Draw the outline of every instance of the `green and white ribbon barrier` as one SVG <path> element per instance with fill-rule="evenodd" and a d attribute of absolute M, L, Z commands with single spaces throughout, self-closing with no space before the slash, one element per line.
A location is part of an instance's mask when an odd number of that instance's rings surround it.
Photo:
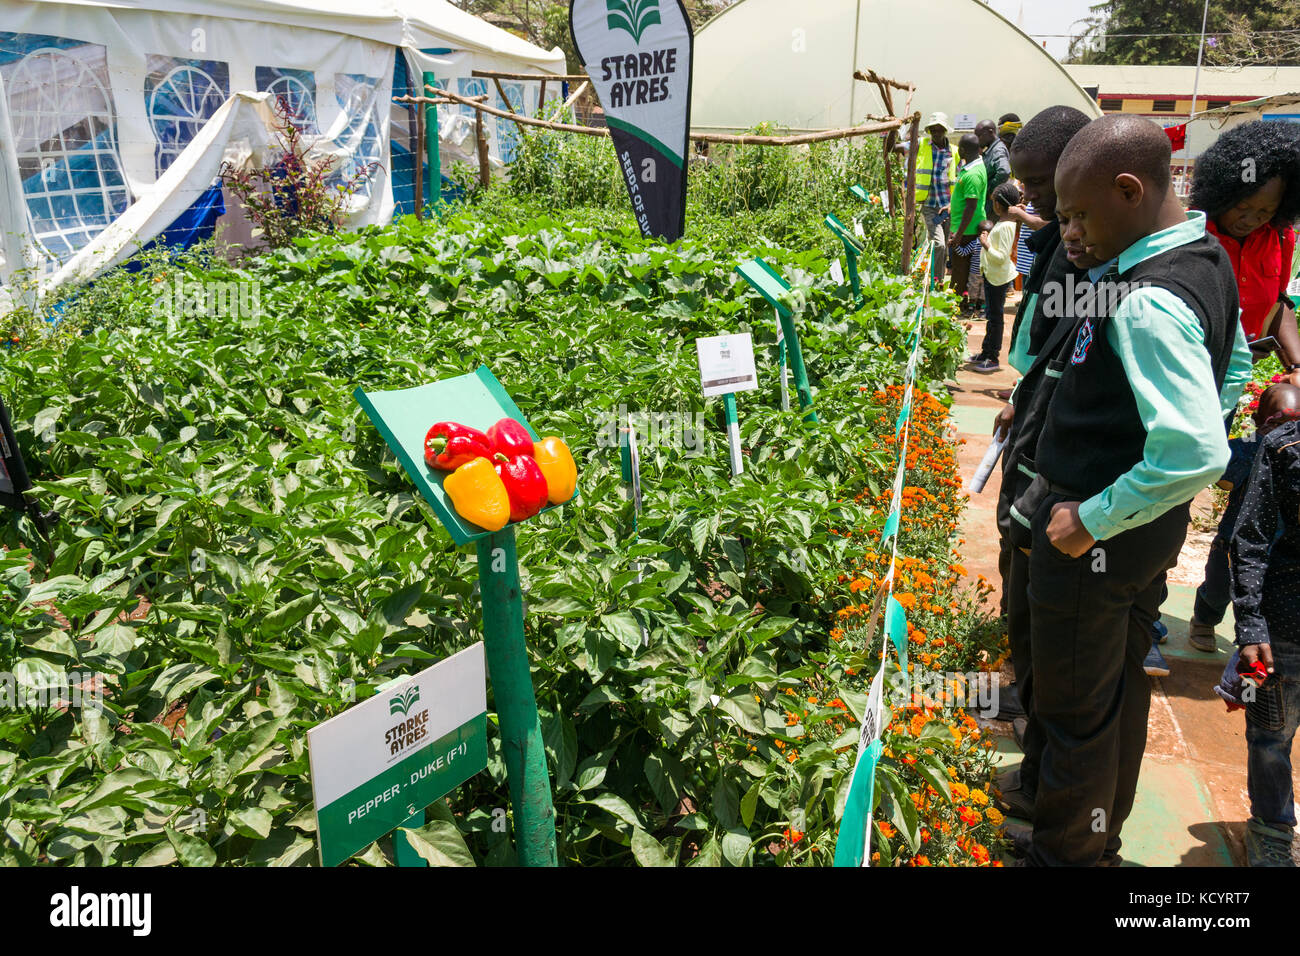
<path fill-rule="evenodd" d="M 877 602 L 884 598 L 884 623 L 880 665 L 870 687 L 857 758 L 850 780 L 848 794 L 837 837 L 834 866 L 869 866 L 875 773 L 882 747 L 879 737 L 883 728 L 884 701 L 883 684 L 888 649 L 892 644 L 902 673 L 907 674 L 907 613 L 893 593 L 898 550 L 898 542 L 913 403 L 913 391 L 931 282 L 922 286 L 922 300 L 916 311 L 905 375 L 904 399 L 896 422 L 896 435 L 900 437 L 898 458 L 889 510 L 882 533 L 881 543 L 891 542 L 890 561 Z M 933 242 L 928 242 L 919 262 L 927 262 Z M 873 635 L 876 616 L 874 612 L 867 628 Z"/>

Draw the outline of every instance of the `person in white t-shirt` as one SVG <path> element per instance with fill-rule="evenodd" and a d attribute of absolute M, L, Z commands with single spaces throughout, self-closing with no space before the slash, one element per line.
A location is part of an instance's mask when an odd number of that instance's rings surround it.
<path fill-rule="evenodd" d="M 1021 190 L 1012 182 L 1003 182 L 993 190 L 992 202 L 997 218 L 996 224 L 988 221 L 981 224 L 979 239 L 981 246 L 980 267 L 983 279 L 986 325 L 986 333 L 979 353 L 971 356 L 974 372 L 991 373 L 1000 370 L 999 357 L 1003 341 L 1005 301 L 1016 276 L 1015 248 L 1016 221 L 1009 211 L 1021 202 Z"/>

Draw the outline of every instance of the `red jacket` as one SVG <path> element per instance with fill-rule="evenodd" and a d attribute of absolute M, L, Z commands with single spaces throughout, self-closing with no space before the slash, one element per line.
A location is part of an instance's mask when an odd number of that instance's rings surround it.
<path fill-rule="evenodd" d="M 1243 331 L 1249 342 L 1263 335 L 1263 323 L 1274 303 L 1287 300 L 1286 293 L 1296 241 L 1295 231 L 1289 226 L 1280 231 L 1271 223 L 1258 227 L 1243 240 L 1239 240 L 1218 230 L 1212 220 L 1207 217 L 1206 229 L 1218 239 L 1229 256 L 1237 279 Z"/>

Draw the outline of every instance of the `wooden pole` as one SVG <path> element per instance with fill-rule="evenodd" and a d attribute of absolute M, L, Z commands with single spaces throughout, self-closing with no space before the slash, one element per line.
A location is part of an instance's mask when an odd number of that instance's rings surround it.
<path fill-rule="evenodd" d="M 901 254 L 900 273 L 906 276 L 910 271 L 916 212 L 915 199 L 916 170 L 919 147 L 919 126 L 921 119 L 919 112 L 912 115 L 909 137 L 909 150 L 904 199 L 905 209 L 902 250 Z"/>
<path fill-rule="evenodd" d="M 887 119 L 854 127 L 788 136 L 767 136 L 744 134 L 693 133 L 690 138 L 696 142 L 759 145 L 787 146 L 841 139 L 884 132 L 900 128 L 906 121 L 901 119 Z"/>
<path fill-rule="evenodd" d="M 491 170 L 486 132 L 484 126 L 482 109 L 476 112 L 475 130 L 479 167 L 479 184 L 481 188 L 486 188 L 490 183 Z"/>
<path fill-rule="evenodd" d="M 567 110 L 572 107 L 588 88 L 590 85 L 588 81 L 583 81 L 563 104 L 562 110 L 567 116 Z"/>
<path fill-rule="evenodd" d="M 890 131 L 885 135 L 882 145 L 887 192 L 889 207 L 888 212 L 891 218 L 897 217 L 899 211 L 895 186 L 892 177 L 892 152 L 897 136 L 896 131 Z M 874 78 L 887 113 L 891 116 L 895 115 L 892 94 L 889 85 L 873 73 Z"/>
<path fill-rule="evenodd" d="M 868 135 L 900 129 L 908 120 L 897 118 L 884 118 L 861 126 L 787 136 L 767 136 L 748 134 L 692 133 L 690 139 L 697 142 L 781 146 L 788 146 Z M 440 100 L 470 106 L 477 111 L 527 125 L 584 135 L 609 136 L 607 128 L 595 128 L 548 121 L 499 110 L 480 101 L 486 97 L 469 98 L 445 90 L 436 90 Z M 394 98 L 398 102 L 406 102 L 408 98 Z M 424 101 L 420 97 L 413 101 Z"/>
<path fill-rule="evenodd" d="M 527 80 L 545 82 L 549 81 L 576 82 L 590 79 L 588 74 L 556 74 L 524 73 L 484 70 L 471 70 L 471 76 L 476 77 L 512 80 Z"/>

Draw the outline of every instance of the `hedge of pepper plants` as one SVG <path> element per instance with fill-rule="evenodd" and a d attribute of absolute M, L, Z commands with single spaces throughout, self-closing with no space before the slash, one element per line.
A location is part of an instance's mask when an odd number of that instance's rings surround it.
<path fill-rule="evenodd" d="M 478 641 L 481 629 L 473 551 L 454 546 L 350 396 L 355 387 L 393 390 L 489 365 L 540 433 L 561 435 L 578 457 L 581 499 L 519 527 L 527 638 L 552 777 L 561 862 L 573 865 L 817 865 L 830 863 L 870 677 L 881 660 L 864 627 L 896 453 L 893 442 L 910 291 L 903 279 L 868 268 L 860 311 L 829 278 L 824 251 L 688 240 L 668 249 L 621 226 L 582 227 L 557 217 L 513 222 L 475 212 L 309 241 L 238 268 L 200 255 L 110 275 L 65 309 L 61 327 L 14 321 L 0 379 L 41 503 L 59 516 L 46 543 L 26 518 L 5 521 L 0 559 L 0 667 L 28 689 L 57 681 L 63 671 L 95 672 L 104 708 L 35 707 L 0 712 L 0 864 L 316 864 L 306 730 L 397 678 Z M 926 322 L 921 378 L 936 394 L 917 397 L 901 540 L 901 595 L 912 617 L 913 666 L 955 671 L 997 666 L 999 638 L 953 551 L 961 496 L 939 383 L 955 369 L 965 335 L 942 296 Z M 877 781 L 876 864 L 986 863 L 996 852 L 996 813 L 986 806 L 990 744 L 964 712 L 926 699 L 895 708 Z M 511 864 L 507 790 L 489 685 L 489 768 L 432 807 L 412 843 L 434 864 Z M 812 427 L 778 405 L 773 313 L 734 274 L 736 262 L 760 254 L 805 293 L 800 331 L 821 424 Z M 730 478 L 719 402 L 700 398 L 693 338 L 732 329 L 754 332 L 762 388 L 739 396 L 745 474 Z M 617 450 L 599 441 L 621 409 L 701 415 L 702 448 L 662 441 L 642 449 L 644 510 L 636 523 L 623 493 Z M 261 310 L 236 317 L 170 315 L 155 304 L 177 281 L 254 283 Z M 388 837 L 355 858 L 362 865 L 392 865 Z"/>

